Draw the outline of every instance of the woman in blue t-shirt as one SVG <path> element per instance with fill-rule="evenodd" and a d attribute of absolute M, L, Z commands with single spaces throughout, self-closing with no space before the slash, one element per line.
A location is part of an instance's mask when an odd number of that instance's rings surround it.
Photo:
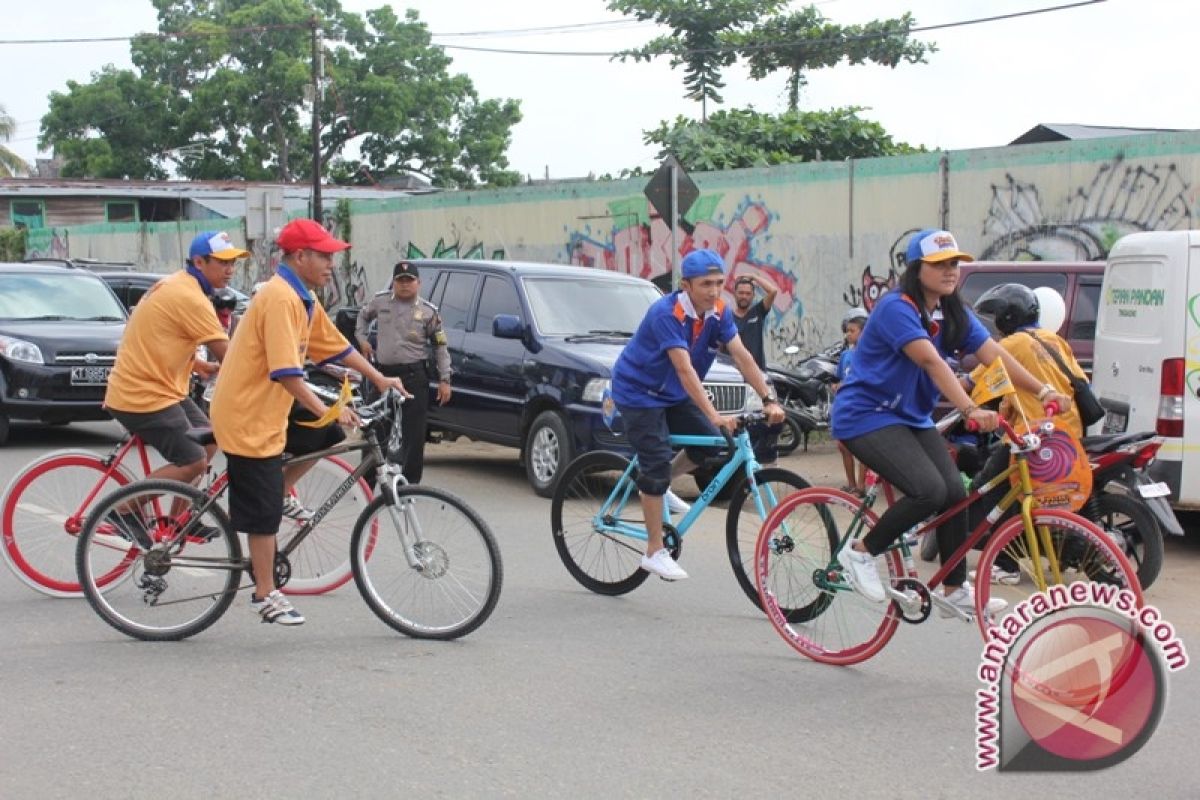
<path fill-rule="evenodd" d="M 905 495 L 887 510 L 867 536 L 851 542 L 837 555 L 853 588 L 875 603 L 887 599 L 874 560 L 912 526 L 962 500 L 965 496 L 959 473 L 930 416 L 940 396 L 944 396 L 984 432 L 997 428 L 997 413 L 977 407 L 963 389 L 945 359 L 971 353 L 987 365 L 1002 357 L 1013 383 L 1066 410 L 1071 400 L 1033 377 L 999 346 L 958 296 L 959 263 L 974 260 L 960 250 L 953 236 L 946 231 L 926 229 L 913 235 L 906 252 L 907 267 L 897 288 L 884 295 L 872 311 L 855 350 L 853 368 L 834 399 L 831 433 L 861 461 Z M 966 579 L 966 562 L 959 562 L 943 581 L 946 600 L 969 615 L 974 611 L 974 593 Z M 966 538 L 966 516 L 960 513 L 937 530 L 939 555 L 944 564 Z"/>

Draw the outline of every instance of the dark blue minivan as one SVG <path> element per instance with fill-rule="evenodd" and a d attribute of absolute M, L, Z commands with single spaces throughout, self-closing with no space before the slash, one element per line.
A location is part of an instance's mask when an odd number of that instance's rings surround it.
<path fill-rule="evenodd" d="M 422 295 L 439 307 L 448 339 L 454 375 L 452 400 L 444 407 L 431 403 L 428 422 L 432 437 L 452 439 L 459 436 L 518 448 L 530 482 L 537 494 L 549 496 L 559 474 L 577 454 L 597 448 L 627 452 L 623 435 L 609 430 L 602 419 L 600 403 L 616 358 L 660 292 L 650 281 L 619 273 L 574 266 L 490 261 L 418 260 Z M 731 363 L 719 359 L 704 382 L 721 413 L 740 413 L 747 403 L 747 386 Z"/>

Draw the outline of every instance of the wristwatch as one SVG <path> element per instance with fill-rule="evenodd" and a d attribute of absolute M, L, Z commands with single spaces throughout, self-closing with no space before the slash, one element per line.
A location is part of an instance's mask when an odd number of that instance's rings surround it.
<path fill-rule="evenodd" d="M 762 403 L 765 405 L 771 403 L 779 404 L 778 398 L 776 397 L 774 393 L 769 393 L 766 395 L 761 397 Z"/>

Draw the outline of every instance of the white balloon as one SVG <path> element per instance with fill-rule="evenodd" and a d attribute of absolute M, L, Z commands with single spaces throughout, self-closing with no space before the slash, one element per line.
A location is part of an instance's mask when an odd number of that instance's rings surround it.
<path fill-rule="evenodd" d="M 1038 327 L 1055 332 L 1059 331 L 1066 319 L 1066 308 L 1064 298 L 1055 290 L 1048 287 L 1039 287 L 1033 290 L 1039 301 L 1040 309 Z"/>

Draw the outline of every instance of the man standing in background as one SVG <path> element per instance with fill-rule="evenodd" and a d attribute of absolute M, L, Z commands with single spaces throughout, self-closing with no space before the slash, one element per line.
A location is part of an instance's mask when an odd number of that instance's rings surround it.
<path fill-rule="evenodd" d="M 440 406 L 450 401 L 451 362 L 446 338 L 437 308 L 419 296 L 419 266 L 407 260 L 395 264 L 391 289 L 377 293 L 360 311 L 355 333 L 363 353 L 369 360 L 373 356 L 383 375 L 400 378 L 411 389 L 413 396 L 403 407 L 401 428 L 403 440 L 402 472 L 410 483 L 419 483 L 422 477 L 427 415 L 429 403 L 429 378 L 426 365 L 427 343 L 433 344 L 438 374 L 437 399 Z M 373 349 L 368 339 L 368 330 L 371 320 L 377 320 L 377 348 Z"/>
<path fill-rule="evenodd" d="M 736 280 L 734 288 L 735 306 L 733 316 L 739 337 L 761 371 L 766 371 L 764 336 L 765 321 L 779 289 L 773 282 L 756 275 L 743 275 Z M 757 460 L 764 465 L 774 464 L 778 458 L 777 445 L 778 436 L 782 428 L 782 424 L 770 426 L 757 422 L 749 428 Z M 763 299 L 754 303 L 756 287 L 763 290 Z"/>

